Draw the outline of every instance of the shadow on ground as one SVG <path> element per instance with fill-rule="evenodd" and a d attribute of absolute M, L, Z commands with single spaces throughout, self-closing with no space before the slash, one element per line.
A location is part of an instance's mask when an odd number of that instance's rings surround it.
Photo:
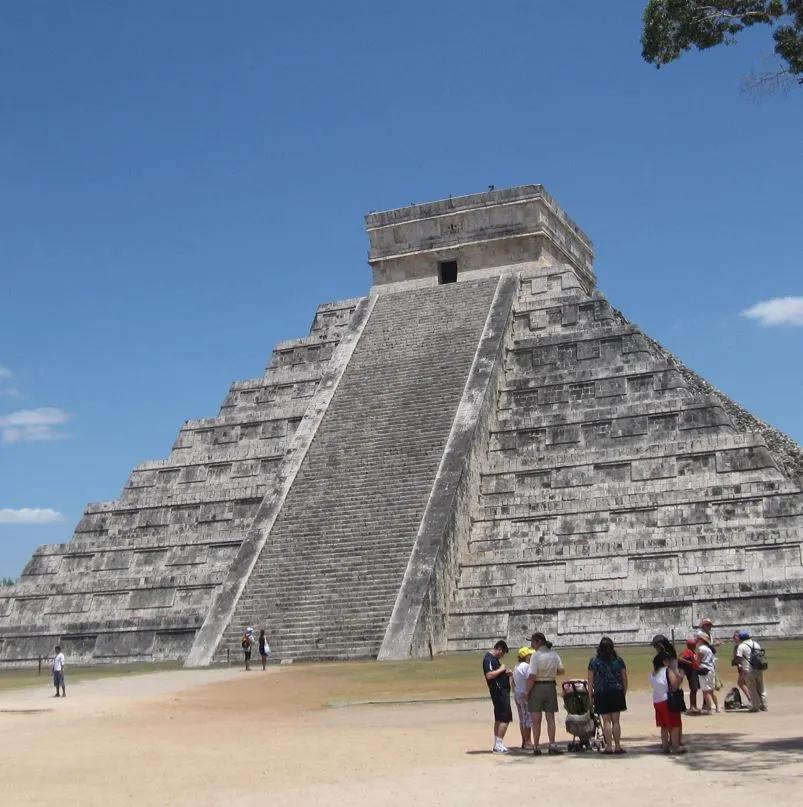
<path fill-rule="evenodd" d="M 762 772 L 766 773 L 794 762 L 803 762 L 803 737 L 773 738 L 756 738 L 751 735 L 731 732 L 694 735 L 688 737 L 688 753 L 669 757 L 674 762 L 693 771 L 708 771 L 713 769 L 742 774 L 749 772 Z M 615 764 L 615 760 L 644 756 L 662 755 L 658 736 L 638 735 L 630 737 L 625 743 L 627 753 L 620 757 L 612 755 L 605 757 Z M 534 760 L 532 752 L 512 747 L 509 754 L 504 755 L 505 759 Z M 581 760 L 597 759 L 600 755 L 597 751 L 588 751 L 562 754 L 567 758 Z M 467 755 L 492 755 L 491 749 L 474 749 L 465 751 Z M 565 751 L 566 743 L 559 743 L 560 748 Z"/>
<path fill-rule="evenodd" d="M 763 772 L 795 762 L 800 763 L 803 750 L 803 737 L 769 738 L 756 738 L 751 735 L 728 732 L 696 735 L 690 740 L 689 753 L 674 758 L 676 762 L 692 770 L 706 771 L 715 768 L 719 770 L 743 774 L 747 772 Z"/>

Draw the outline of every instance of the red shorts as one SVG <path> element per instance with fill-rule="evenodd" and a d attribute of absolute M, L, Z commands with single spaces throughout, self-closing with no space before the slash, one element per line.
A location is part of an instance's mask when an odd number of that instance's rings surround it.
<path fill-rule="evenodd" d="M 655 715 L 656 719 L 656 726 L 667 729 L 680 728 L 682 725 L 680 712 L 673 712 L 669 710 L 668 701 L 663 701 L 654 704 Z"/>

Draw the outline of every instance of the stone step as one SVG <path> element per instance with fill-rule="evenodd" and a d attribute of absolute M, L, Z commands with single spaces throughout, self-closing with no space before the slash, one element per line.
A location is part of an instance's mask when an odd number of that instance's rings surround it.
<path fill-rule="evenodd" d="M 308 452 L 235 613 L 227 638 L 261 614 L 270 633 L 275 620 L 284 652 L 303 658 L 305 644 L 319 639 L 315 626 L 326 625 L 331 637 L 343 635 L 344 648 L 355 623 L 348 621 L 343 627 L 331 626 L 332 600 L 342 603 L 344 616 L 351 620 L 362 602 L 361 622 L 370 633 L 377 653 L 398 590 L 496 286 L 496 279 L 401 293 L 379 298 Z M 317 590 L 321 579 L 328 596 L 304 598 L 304 584 Z M 272 617 L 272 602 L 295 603 Z"/>

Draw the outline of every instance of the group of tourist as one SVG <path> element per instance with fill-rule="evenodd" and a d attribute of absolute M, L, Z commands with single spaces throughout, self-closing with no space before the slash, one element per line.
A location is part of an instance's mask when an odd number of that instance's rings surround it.
<path fill-rule="evenodd" d="M 510 682 L 512 677 L 515 685 L 515 698 L 522 735 L 522 747 L 539 756 L 543 753 L 540 746 L 542 719 L 546 720 L 548 741 L 547 754 L 554 755 L 563 753 L 556 744 L 555 715 L 558 711 L 557 678 L 565 673 L 563 662 L 543 633 L 537 632 L 532 635 L 530 647 L 521 648 L 518 655 L 519 663 L 514 670 L 510 670 L 500 661 L 509 651 L 508 645 L 501 639 L 483 658 L 483 670 L 489 689 L 494 709 L 494 737 L 493 752 L 506 754 L 509 750 L 504 741 L 508 726 L 512 721 L 512 710 L 510 702 Z"/>
<path fill-rule="evenodd" d="M 562 754 L 555 741 L 555 716 L 558 711 L 557 678 L 565 673 L 563 662 L 542 632 L 532 634 L 530 646 L 519 648 L 517 665 L 511 671 L 501 661 L 510 649 L 502 639 L 483 657 L 483 671 L 493 703 L 494 715 L 493 753 L 509 753 L 504 737 L 513 718 L 510 699 L 512 679 L 521 735 L 521 747 L 537 756 L 542 755 L 541 740 L 542 721 L 546 722 L 548 744 L 545 752 L 551 755 Z M 660 730 L 662 750 L 668 754 L 685 754 L 682 735 L 682 715 L 686 710 L 683 685 L 688 680 L 690 706 L 688 714 L 711 714 L 720 711 L 716 692 L 721 686 L 717 672 L 717 647 L 723 643 L 712 639 L 713 620 L 705 618 L 680 655 L 667 636 L 656 635 L 651 642 L 656 652 L 649 675 L 656 725 Z M 587 668 L 587 686 L 593 710 L 600 718 L 605 754 L 620 755 L 626 753 L 621 743 L 620 716 L 627 708 L 628 675 L 626 665 L 609 637 L 603 637 Z M 763 677 L 764 651 L 747 630 L 734 632 L 731 663 L 738 670 L 738 684 L 728 698 L 737 706 L 742 706 L 740 692 L 744 694 L 748 711 L 767 711 L 767 701 Z M 701 691 L 703 703 L 698 707 L 698 695 Z"/>
<path fill-rule="evenodd" d="M 254 629 L 249 626 L 245 630 L 241 640 L 241 645 L 243 649 L 246 671 L 250 671 L 252 648 L 257 645 L 263 670 L 265 670 L 271 649 L 266 636 L 265 629 L 261 630 L 257 639 L 254 638 Z M 66 697 L 64 671 L 66 664 L 65 658 L 60 645 L 55 645 L 52 667 L 53 682 L 55 687 L 55 697 Z"/>
<path fill-rule="evenodd" d="M 241 640 L 241 644 L 244 654 L 245 670 L 250 671 L 251 658 L 253 646 L 257 646 L 262 666 L 262 670 L 265 670 L 271 649 L 264 629 L 260 630 L 258 640 L 254 640 L 254 628 L 250 626 L 246 628 Z"/>

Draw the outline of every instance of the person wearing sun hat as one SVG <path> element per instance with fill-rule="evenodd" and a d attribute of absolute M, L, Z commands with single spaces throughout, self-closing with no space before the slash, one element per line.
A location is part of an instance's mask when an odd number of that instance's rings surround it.
<path fill-rule="evenodd" d="M 523 749 L 532 750 L 533 746 L 532 737 L 532 717 L 529 709 L 527 697 L 527 681 L 529 676 L 530 658 L 535 651 L 532 647 L 524 646 L 518 650 L 518 663 L 514 670 L 513 676 L 515 691 L 515 701 L 518 713 Z"/>
<path fill-rule="evenodd" d="M 764 684 L 763 669 L 754 669 L 752 665 L 753 651 L 763 651 L 761 645 L 752 638 L 748 630 L 742 630 L 739 634 L 740 643 L 737 648 L 737 658 L 740 668 L 744 673 L 745 684 L 748 690 L 750 699 L 750 712 L 767 711 L 767 695 Z"/>
<path fill-rule="evenodd" d="M 714 623 L 711 617 L 703 617 L 700 621 L 698 629 L 698 633 L 701 632 L 705 634 L 709 637 L 709 643 L 712 648 L 720 646 L 722 644 L 722 640 L 718 639 L 714 639 L 713 632 Z"/>

